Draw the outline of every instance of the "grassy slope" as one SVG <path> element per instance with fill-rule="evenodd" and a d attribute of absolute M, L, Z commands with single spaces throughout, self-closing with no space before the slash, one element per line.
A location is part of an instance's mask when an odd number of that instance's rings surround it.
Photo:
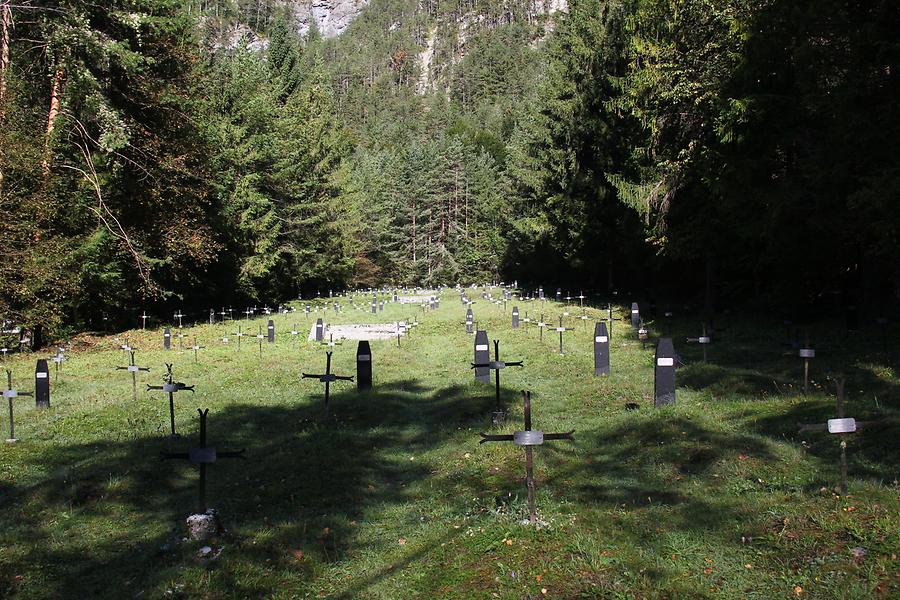
<path fill-rule="evenodd" d="M 535 427 L 550 431 L 575 429 L 576 441 L 550 443 L 536 450 L 537 502 L 546 526 L 538 530 L 519 524 L 524 515 L 524 453 L 509 443 L 478 446 L 478 431 L 489 429 L 494 387 L 472 382 L 472 338 L 464 335 L 462 305 L 448 292 L 439 311 L 421 316 L 423 324 L 398 350 L 395 342 L 373 342 L 375 390 L 360 395 L 353 384 L 336 384 L 331 419 L 322 419 L 321 384 L 299 380 L 300 371 L 321 372 L 325 352 L 310 342 L 281 340 L 260 359 L 253 343 L 245 343 L 240 353 L 218 341 L 226 326 L 200 326 L 190 331 L 207 346 L 196 365 L 190 353 L 162 352 L 160 331 L 129 333 L 140 363 L 154 368 L 138 381 L 159 383 L 165 360 L 175 361 L 176 379 L 196 385 L 197 393 L 178 395 L 176 424 L 188 439 L 168 441 L 168 404 L 161 393 L 141 393 L 134 403 L 129 374 L 112 370 L 126 359 L 109 337 L 90 350 L 73 351 L 53 392 L 51 411 L 37 411 L 29 399 L 17 402 L 18 444 L 0 446 L 0 594 L 22 597 L 531 598 L 731 597 L 738 598 L 859 598 L 900 596 L 897 558 L 900 521 L 896 428 L 850 437 L 851 496 L 836 496 L 838 440 L 821 433 L 797 434 L 797 422 L 821 422 L 833 414 L 833 397 L 819 386 L 807 398 L 797 393 L 801 362 L 779 345 L 779 331 L 763 332 L 746 320 L 732 326 L 711 351 L 712 365 L 697 364 L 699 350 L 683 343 L 694 322 L 657 322 L 653 329 L 671 334 L 687 365 L 679 370 L 678 405 L 660 410 L 652 408 L 652 349 L 643 350 L 624 323 L 613 328 L 613 375 L 608 381 L 592 377 L 591 331 L 578 323 L 565 358 L 555 354 L 557 337 L 511 329 L 502 309 L 478 302 L 474 312 L 507 359 L 524 358 L 527 367 L 504 372 L 504 398 L 513 412 L 504 432 L 520 428 L 522 409 L 518 389 L 533 390 Z M 883 355 L 866 348 L 867 337 L 830 336 L 822 329 L 813 373 L 817 381 L 824 369 L 839 368 L 848 375 L 848 414 L 860 418 L 897 411 L 898 378 Z M 196 558 L 199 544 L 183 542 L 184 520 L 195 505 L 197 469 L 181 461 L 159 462 L 160 450 L 182 450 L 196 438 L 198 407 L 210 407 L 209 434 L 212 445 L 248 448 L 248 461 L 222 461 L 210 469 L 210 503 L 221 511 L 229 532 L 211 545 L 222 554 L 210 562 Z M 354 374 L 355 343 L 335 349 L 335 372 Z M 30 389 L 33 358 L 7 360 L 20 387 Z M 300 314 L 275 318 L 279 331 L 312 323 Z M 378 322 L 413 315 L 414 308 L 388 305 Z M 370 316 L 352 311 L 330 319 L 336 322 L 371 322 Z M 547 319 L 552 321 L 562 308 L 548 302 Z M 625 411 L 626 402 L 640 402 L 640 411 Z"/>

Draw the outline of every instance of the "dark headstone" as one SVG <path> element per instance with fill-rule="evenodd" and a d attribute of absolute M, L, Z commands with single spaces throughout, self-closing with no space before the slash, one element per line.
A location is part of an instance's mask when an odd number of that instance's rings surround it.
<path fill-rule="evenodd" d="M 474 318 L 473 312 L 471 308 L 467 309 L 465 325 L 467 334 L 473 334 Z"/>
<path fill-rule="evenodd" d="M 34 392 L 36 407 L 41 408 L 50 408 L 50 385 L 48 361 L 45 359 L 39 359 L 36 364 L 35 377 L 35 392 Z"/>
<path fill-rule="evenodd" d="M 631 306 L 631 324 L 634 329 L 638 329 L 640 326 L 640 315 L 638 303 L 633 302 Z"/>
<path fill-rule="evenodd" d="M 516 329 L 517 328 L 519 327 L 519 312 L 518 307 L 513 307 L 512 314 L 512 328 Z"/>
<path fill-rule="evenodd" d="M 269 320 L 267 327 L 267 337 L 268 343 L 275 343 L 275 328 L 273 320 Z"/>
<path fill-rule="evenodd" d="M 485 364 L 490 362 L 490 354 L 488 337 L 486 331 L 482 330 L 478 330 L 475 337 L 474 348 L 474 363 L 479 364 Z M 490 369 L 486 367 L 475 367 L 475 379 L 481 382 L 490 383 Z"/>
<path fill-rule="evenodd" d="M 595 323 L 594 342 L 594 350 L 595 376 L 606 375 L 610 375 L 610 361 L 609 340 L 606 323 L 602 322 Z"/>
<path fill-rule="evenodd" d="M 316 322 L 315 327 L 315 342 L 322 342 L 324 338 L 324 326 L 323 321 L 320 317 Z"/>
<path fill-rule="evenodd" d="M 170 350 L 171 344 L 171 335 L 170 328 L 166 327 L 164 330 L 163 334 L 164 350 Z"/>
<path fill-rule="evenodd" d="M 676 357 L 673 343 L 671 338 L 660 338 L 656 349 L 655 358 L 654 397 L 656 406 L 658 406 L 675 403 L 675 367 Z"/>
<path fill-rule="evenodd" d="M 370 389 L 372 386 L 372 356 L 369 342 L 365 340 L 361 340 L 358 345 L 356 358 L 357 362 L 357 377 L 358 389 Z"/>

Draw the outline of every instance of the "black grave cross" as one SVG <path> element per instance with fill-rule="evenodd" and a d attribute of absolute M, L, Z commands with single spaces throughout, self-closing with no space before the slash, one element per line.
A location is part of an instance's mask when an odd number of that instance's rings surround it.
<path fill-rule="evenodd" d="M 800 433 L 811 431 L 826 431 L 831 434 L 843 435 L 853 433 L 866 428 L 874 428 L 883 426 L 887 424 L 886 420 L 864 421 L 857 421 L 853 418 L 845 418 L 844 397 L 845 379 L 835 379 L 836 389 L 836 419 L 830 419 L 824 424 L 802 424 L 799 430 Z M 848 489 L 848 467 L 846 451 L 847 445 L 846 440 L 842 439 L 840 443 L 840 470 L 841 480 L 840 489 L 842 493 L 846 493 Z"/>
<path fill-rule="evenodd" d="M 165 378 L 165 382 L 162 386 L 147 385 L 147 391 L 156 390 L 160 390 L 166 392 L 169 397 L 171 437 L 176 437 L 174 411 L 174 394 L 180 391 L 189 391 L 194 392 L 194 385 L 188 386 L 181 382 L 175 382 L 173 378 L 172 368 L 172 364 L 166 363 L 167 373 Z"/>
<path fill-rule="evenodd" d="M 707 362 L 708 358 L 707 353 L 707 347 L 711 342 L 711 337 L 707 333 L 707 328 L 706 323 L 702 323 L 702 333 L 699 337 L 693 338 L 687 338 L 687 343 L 697 343 L 701 345 L 703 354 L 703 363 Z"/>
<path fill-rule="evenodd" d="M 178 312 L 174 314 L 174 319 L 175 317 L 178 321 L 178 328 L 181 329 L 182 327 L 182 319 L 184 315 L 182 314 L 180 310 Z"/>
<path fill-rule="evenodd" d="M 302 379 L 314 378 L 325 384 L 325 414 L 327 415 L 329 410 L 330 388 L 331 383 L 338 381 L 352 381 L 355 379 L 351 376 L 341 376 L 331 373 L 331 367 L 332 351 L 328 351 L 326 354 L 326 370 L 324 374 L 312 374 L 302 373 Z"/>
<path fill-rule="evenodd" d="M 198 351 L 202 349 L 206 349 L 204 348 L 206 347 L 198 345 L 196 337 L 195 336 L 194 341 L 194 342 L 190 349 L 194 352 L 195 365 L 198 361 Z"/>
<path fill-rule="evenodd" d="M 6 370 L 7 380 L 7 388 L 3 393 L 3 397 L 8 398 L 8 404 L 10 428 L 10 433 L 9 437 L 6 441 L 9 443 L 13 443 L 17 441 L 14 430 L 14 415 L 13 400 L 18 397 L 32 397 L 34 392 L 29 392 L 19 391 L 13 388 L 12 383 L 12 374 L 10 370 Z"/>
<path fill-rule="evenodd" d="M 238 331 L 232 334 L 233 336 L 237 338 L 237 351 L 240 351 L 241 342 L 242 336 L 243 338 L 245 334 L 242 333 L 241 327 L 239 324 L 238 329 Z"/>
<path fill-rule="evenodd" d="M 179 329 L 177 336 L 179 339 L 179 350 L 183 352 L 184 348 L 183 340 L 185 336 L 186 337 L 183 331 Z"/>
<path fill-rule="evenodd" d="M 207 433 L 206 422 L 209 408 L 203 410 L 197 409 L 200 416 L 200 440 L 199 447 L 190 449 L 188 453 L 180 453 L 160 452 L 161 460 L 177 459 L 188 460 L 192 463 L 199 465 L 199 514 L 206 513 L 208 509 L 206 495 L 206 465 L 214 464 L 220 458 L 236 458 L 245 459 L 245 448 L 238 451 L 217 451 L 215 447 L 207 446 Z"/>
<path fill-rule="evenodd" d="M 142 321 L 142 330 L 145 330 L 146 328 L 146 323 L 148 316 L 147 316 L 145 311 L 144 311 L 141 317 Z"/>
<path fill-rule="evenodd" d="M 804 347 L 800 348 L 798 353 L 800 358 L 804 359 L 804 394 L 808 393 L 810 359 L 815 358 L 815 350 L 810 345 L 809 336 L 807 332 Z"/>
<path fill-rule="evenodd" d="M 292 345 L 296 343 L 297 336 L 301 333 L 297 330 L 297 324 L 295 323 L 294 322 L 292 330 L 290 332 Z"/>
<path fill-rule="evenodd" d="M 532 430 L 531 413 L 531 391 L 523 391 L 524 407 L 524 431 L 517 431 L 510 435 L 490 435 L 480 432 L 482 438 L 479 443 L 511 441 L 517 445 L 524 447 L 526 459 L 526 483 L 528 495 L 529 520 L 532 525 L 537 522 L 534 494 L 535 488 L 533 470 L 533 446 L 542 445 L 545 441 L 562 440 L 574 440 L 573 436 L 574 430 L 563 433 L 546 433 L 540 430 Z"/>
<path fill-rule="evenodd" d="M 258 341 L 259 351 L 259 357 L 262 358 L 263 352 L 262 347 L 263 349 L 263 340 L 267 338 L 262 332 L 262 327 L 260 324 L 258 327 L 258 334 L 255 336 Z"/>
<path fill-rule="evenodd" d="M 642 349 L 646 349 L 646 344 L 649 339 L 649 332 L 646 328 L 641 318 L 640 323 L 638 330 L 638 337 L 641 342 Z"/>
<path fill-rule="evenodd" d="M 559 316 L 559 326 L 555 329 L 559 334 L 559 353 L 561 356 L 564 355 L 563 344 L 563 336 L 565 332 L 570 331 L 574 331 L 574 328 L 568 328 L 564 327 L 563 322 L 563 316 Z"/>
<path fill-rule="evenodd" d="M 512 366 L 523 367 L 524 365 L 523 361 L 507 362 L 501 361 L 499 355 L 499 340 L 494 340 L 494 361 L 479 363 L 472 363 L 472 369 L 484 368 L 495 372 L 495 387 L 496 415 L 502 415 L 502 410 L 500 400 L 500 392 L 501 388 L 500 377 L 500 373 L 504 368 Z"/>
<path fill-rule="evenodd" d="M 334 341 L 333 336 L 333 334 L 329 334 L 329 339 L 326 343 L 326 341 L 321 342 L 322 345 L 327 347 L 332 348 L 339 345 L 342 345 L 343 342 L 339 341 Z"/>
<path fill-rule="evenodd" d="M 547 325 L 544 321 L 544 315 L 542 312 L 541 315 L 540 319 L 536 325 L 539 329 L 540 333 L 539 342 L 540 340 L 542 343 L 543 331 L 547 326 Z"/>
<path fill-rule="evenodd" d="M 135 362 L 135 351 L 131 351 L 129 365 L 125 366 L 117 366 L 115 370 L 126 370 L 131 373 L 133 394 L 132 395 L 134 401 L 137 400 L 136 376 L 137 372 L 142 371 L 149 372 L 151 368 L 137 366 Z"/>
<path fill-rule="evenodd" d="M 528 317 L 528 313 L 529 312 L 525 311 L 525 315 L 521 322 L 524 324 L 523 330 L 524 329 L 527 335 L 528 332 L 528 325 L 533 321 Z"/>

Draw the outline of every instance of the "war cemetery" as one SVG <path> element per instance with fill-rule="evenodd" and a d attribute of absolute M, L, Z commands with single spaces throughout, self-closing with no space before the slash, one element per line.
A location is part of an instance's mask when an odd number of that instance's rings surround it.
<path fill-rule="evenodd" d="M 0 0 L 0 599 L 667 600 L 900 600 L 900 2 L 880 0 Z"/>

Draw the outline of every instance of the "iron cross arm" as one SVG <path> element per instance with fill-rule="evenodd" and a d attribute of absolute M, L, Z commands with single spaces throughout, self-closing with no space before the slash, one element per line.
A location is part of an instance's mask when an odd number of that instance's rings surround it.
<path fill-rule="evenodd" d="M 324 383 L 329 382 L 333 382 L 338 380 L 347 381 L 353 381 L 355 377 L 351 376 L 341 376 L 329 373 L 323 374 L 312 374 L 302 373 L 302 378 L 314 378 Z"/>
<path fill-rule="evenodd" d="M 476 368 L 487 368 L 493 370 L 499 370 L 507 367 L 514 366 L 523 367 L 524 365 L 523 361 L 508 362 L 500 361 L 491 361 L 487 363 L 471 363 L 473 369 Z"/>
<path fill-rule="evenodd" d="M 116 370 L 125 370 L 133 372 L 140 371 L 145 371 L 149 372 L 151 368 L 145 367 L 141 367 L 134 365 L 130 365 L 126 366 L 115 366 Z"/>
<path fill-rule="evenodd" d="M 189 452 L 180 452 L 176 453 L 168 452 L 160 452 L 160 460 L 179 459 L 188 460 L 193 463 L 214 463 L 219 458 L 235 458 L 246 459 L 245 453 L 247 449 L 243 449 L 236 451 L 224 451 L 220 452 L 212 447 L 207 447 L 203 448 L 196 448 Z"/>
<path fill-rule="evenodd" d="M 172 383 L 166 383 L 162 385 L 153 385 L 147 384 L 147 391 L 154 390 L 161 390 L 167 392 L 189 391 L 194 392 L 195 385 L 188 386 L 181 382 L 176 382 Z"/>
<path fill-rule="evenodd" d="M 887 419 L 871 421 L 862 421 L 854 420 L 855 430 L 865 429 L 873 429 L 887 426 L 897 421 L 896 419 L 887 418 Z M 819 424 L 800 424 L 799 433 L 803 433 L 809 431 L 828 431 L 828 423 L 821 423 Z"/>

